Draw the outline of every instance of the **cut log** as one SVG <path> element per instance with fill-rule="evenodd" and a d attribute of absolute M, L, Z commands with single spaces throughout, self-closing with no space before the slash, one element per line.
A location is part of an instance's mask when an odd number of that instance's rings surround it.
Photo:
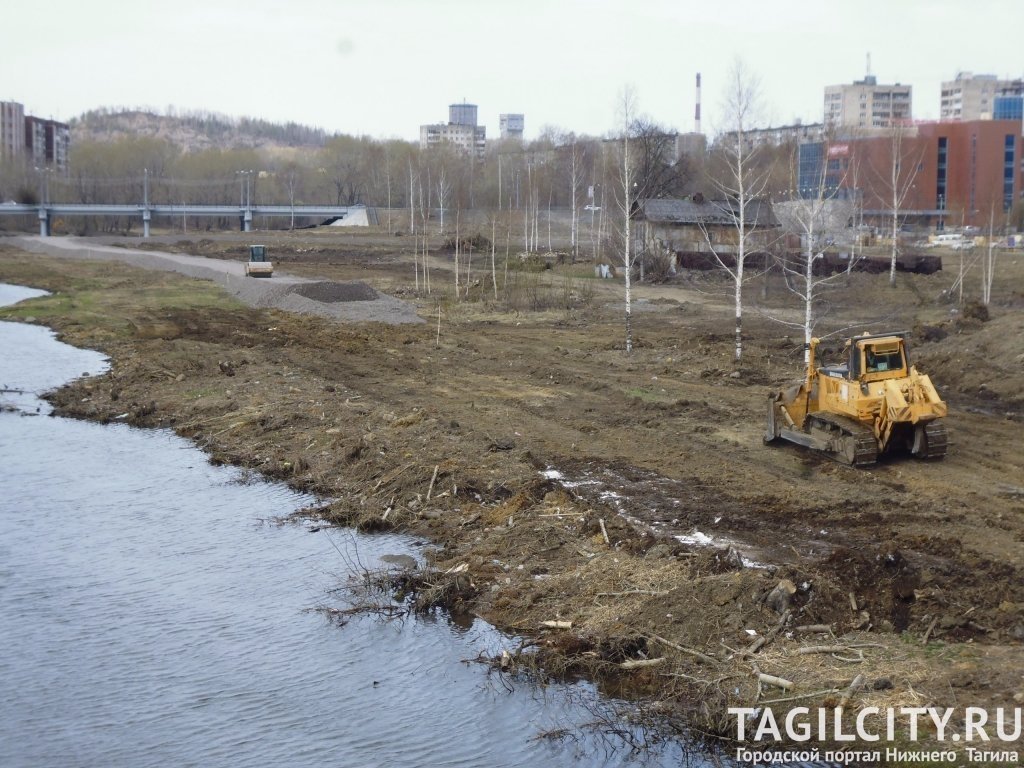
<path fill-rule="evenodd" d="M 627 670 L 657 666 L 665 662 L 665 656 L 653 659 L 649 659 L 627 660 L 619 665 L 621 669 Z"/>
<path fill-rule="evenodd" d="M 545 628 L 556 629 L 571 629 L 572 625 L 572 621 L 551 620 L 540 622 L 540 625 Z"/>
<path fill-rule="evenodd" d="M 794 687 L 794 683 L 786 679 L 764 673 L 758 673 L 757 677 L 760 683 L 776 686 L 787 691 Z"/>

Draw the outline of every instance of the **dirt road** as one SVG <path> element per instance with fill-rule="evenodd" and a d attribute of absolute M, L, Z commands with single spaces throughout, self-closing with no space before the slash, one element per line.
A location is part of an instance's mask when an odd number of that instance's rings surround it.
<path fill-rule="evenodd" d="M 218 461 L 240 464 L 336 499 L 326 517 L 370 529 L 401 529 L 427 535 L 439 544 L 430 597 L 446 607 L 477 612 L 506 629 L 536 638 L 547 671 L 594 675 L 611 692 L 649 692 L 703 731 L 728 733 L 725 706 L 752 704 L 760 693 L 750 667 L 792 680 L 798 692 L 822 691 L 820 702 L 834 702 L 858 672 L 871 684 L 855 694 L 858 705 L 1011 705 L 1024 691 L 1019 662 L 1024 632 L 1024 454 L 1020 423 L 1024 391 L 1024 299 L 1018 289 L 1024 258 L 1005 258 L 989 321 L 970 318 L 943 299 L 952 275 L 903 275 L 894 290 L 878 275 L 853 275 L 832 323 L 914 329 L 914 355 L 950 404 L 950 454 L 938 463 L 889 458 L 868 469 L 850 469 L 793 446 L 767 447 L 761 444 L 766 394 L 800 375 L 800 344 L 763 315 L 787 301 L 777 289 L 745 325 L 747 350 L 740 367 L 733 362 L 728 304 L 706 299 L 724 287 L 711 277 L 657 288 L 636 321 L 637 350 L 626 356 L 616 289 L 562 276 L 513 276 L 535 298 L 488 301 L 486 283 L 458 302 L 413 290 L 411 264 L 397 251 L 351 239 L 340 245 L 297 242 L 282 260 L 290 271 L 341 281 L 358 278 L 417 303 L 428 325 L 353 325 L 271 311 L 136 305 L 130 293 L 103 288 L 112 312 L 132 319 L 124 328 L 104 334 L 43 301 L 19 312 L 56 326 L 73 343 L 100 347 L 115 359 L 110 376 L 66 389 L 55 398 L 65 414 L 170 427 L 196 440 Z M 9 251 L 0 260 L 0 278 L 69 292 L 112 278 L 95 266 L 34 260 Z M 801 655 L 799 626 L 825 624 L 845 651 L 830 655 Z M 796 589 L 776 611 L 767 596 L 784 580 Z M 664 657 L 663 666 L 623 671 L 623 662 Z M 759 636 L 767 639 L 755 656 L 739 653 Z M 543 621 L 572 622 L 569 631 L 543 630 Z M 449 285 L 453 275 L 437 271 L 437 285 Z M 137 275 L 138 284 L 168 279 Z"/>
<path fill-rule="evenodd" d="M 64 258 L 117 261 L 143 268 L 175 272 L 195 278 L 210 280 L 244 303 L 258 307 L 272 307 L 298 313 L 313 314 L 349 322 L 418 323 L 422 321 L 407 303 L 380 293 L 363 282 L 338 283 L 289 275 L 278 270 L 271 279 L 254 279 L 246 277 L 243 263 L 233 260 L 215 259 L 165 251 L 132 249 L 122 240 L 117 247 L 83 238 L 24 236 L 10 239 L 26 251 Z"/>

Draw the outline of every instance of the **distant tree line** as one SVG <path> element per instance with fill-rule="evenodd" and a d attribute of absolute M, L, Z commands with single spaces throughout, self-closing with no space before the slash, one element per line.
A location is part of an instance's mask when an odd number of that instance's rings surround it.
<path fill-rule="evenodd" d="M 375 206 L 390 212 L 380 223 L 395 231 L 415 232 L 421 228 L 454 227 L 458 210 L 514 211 L 519 220 L 515 230 L 530 250 L 542 239 L 540 220 L 548 209 L 571 209 L 578 218 L 588 205 L 588 216 L 610 205 L 616 169 L 613 156 L 618 144 L 611 138 L 579 136 L 547 127 L 535 141 L 491 141 L 484 158 L 463 154 L 450 144 L 422 150 L 417 143 L 333 134 L 291 123 L 281 125 L 249 118 L 234 120 L 220 115 L 198 112 L 162 117 L 139 111 L 136 118 L 162 120 L 217 140 L 223 146 L 186 151 L 170 139 L 140 133 L 126 135 L 126 110 L 96 109 L 73 121 L 85 136 L 109 134 L 110 138 L 73 139 L 67 173 L 46 172 L 11 161 L 0 167 L 0 198 L 19 202 L 140 203 L 145 195 L 152 204 L 244 204 L 247 196 L 253 204 L 319 204 Z M 678 154 L 674 134 L 646 118 L 637 118 L 630 129 L 636 137 L 638 187 L 647 196 L 677 196 L 700 190 L 705 158 Z M 128 223 L 113 218 L 106 222 L 83 222 L 79 229 L 97 226 L 114 232 Z M 237 220 L 195 222 L 196 226 L 237 226 Z M 252 147 L 253 139 L 266 139 L 266 145 Z"/>

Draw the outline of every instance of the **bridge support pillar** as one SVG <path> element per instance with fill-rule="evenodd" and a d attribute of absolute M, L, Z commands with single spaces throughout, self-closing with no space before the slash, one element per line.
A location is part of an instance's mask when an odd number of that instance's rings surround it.
<path fill-rule="evenodd" d="M 150 238 L 150 230 L 151 212 L 148 208 L 143 210 L 142 214 L 143 222 L 143 238 Z"/>
<path fill-rule="evenodd" d="M 49 213 L 47 209 L 41 206 L 38 211 L 38 217 L 40 228 L 40 237 L 46 237 L 50 236 L 50 226 Z"/>
<path fill-rule="evenodd" d="M 243 225 L 244 231 L 248 232 L 252 231 L 252 213 L 251 209 L 246 209 L 244 214 Z"/>

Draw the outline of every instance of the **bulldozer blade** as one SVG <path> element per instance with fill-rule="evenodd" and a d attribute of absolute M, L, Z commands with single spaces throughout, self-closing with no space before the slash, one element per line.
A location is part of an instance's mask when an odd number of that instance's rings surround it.
<path fill-rule="evenodd" d="M 776 413 L 777 405 L 777 395 L 770 395 L 768 399 L 766 430 L 763 440 L 765 444 L 774 442 L 779 436 L 779 431 L 777 425 Z"/>

